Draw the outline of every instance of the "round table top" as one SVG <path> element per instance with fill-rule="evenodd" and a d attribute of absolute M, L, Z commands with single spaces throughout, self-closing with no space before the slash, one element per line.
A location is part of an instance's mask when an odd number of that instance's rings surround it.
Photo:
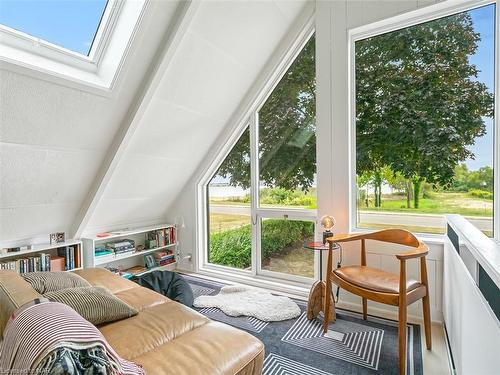
<path fill-rule="evenodd" d="M 329 248 L 328 242 L 327 241 L 324 245 L 322 242 L 305 242 L 303 247 L 310 250 L 322 251 L 323 250 L 328 250 Z M 334 243 L 332 249 L 335 250 L 341 248 L 339 247 L 341 246 L 336 243 Z"/>

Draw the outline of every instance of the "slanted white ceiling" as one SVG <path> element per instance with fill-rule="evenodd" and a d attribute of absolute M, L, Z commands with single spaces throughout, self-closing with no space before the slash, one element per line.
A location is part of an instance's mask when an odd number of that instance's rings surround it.
<path fill-rule="evenodd" d="M 86 232 L 166 220 L 168 210 L 187 182 L 238 108 L 270 58 L 306 6 L 307 1 L 198 1 L 185 29 L 178 27 L 188 3 L 183 1 L 156 1 L 150 0 L 113 91 L 107 94 L 86 90 L 72 83 L 21 67 L 0 63 L 0 245 L 7 246 L 31 240 L 46 240 L 47 233 L 63 230 L 70 235 L 77 229 Z M 160 54 L 169 42 L 169 33 L 179 40 L 168 53 Z M 138 122 L 131 134 L 127 133 L 132 118 Z M 142 109 L 139 117 L 133 115 L 137 105 Z M 167 68 L 154 73 L 159 64 Z M 123 133 L 127 135 L 126 142 L 122 142 Z"/>
<path fill-rule="evenodd" d="M 114 91 L 106 95 L 86 91 L 61 80 L 55 81 L 48 75 L 8 64 L 1 64 L 0 71 L 0 241 L 3 246 L 57 231 L 69 231 L 104 159 L 140 86 L 157 50 L 175 19 L 180 2 L 166 1 L 162 2 L 150 2 L 119 76 Z"/>
<path fill-rule="evenodd" d="M 281 1 L 212 1 L 202 2 L 197 9 L 167 68 L 163 73 L 142 117 L 115 169 L 110 172 L 110 179 L 84 227 L 86 233 L 102 229 L 129 226 L 164 220 L 170 207 L 242 101 L 270 57 L 305 6 L 306 1 Z"/>

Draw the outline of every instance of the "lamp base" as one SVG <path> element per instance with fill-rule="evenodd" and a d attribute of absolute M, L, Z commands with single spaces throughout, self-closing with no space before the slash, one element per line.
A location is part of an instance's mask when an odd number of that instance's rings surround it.
<path fill-rule="evenodd" d="M 327 230 L 323 232 L 323 244 L 327 243 L 326 242 L 326 239 L 333 236 L 333 233 L 329 230 Z"/>

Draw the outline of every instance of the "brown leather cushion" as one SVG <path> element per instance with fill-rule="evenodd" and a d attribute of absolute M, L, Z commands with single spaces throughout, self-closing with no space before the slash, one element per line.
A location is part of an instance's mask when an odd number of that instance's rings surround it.
<path fill-rule="evenodd" d="M 256 375 L 262 373 L 262 363 L 264 355 L 264 346 L 259 340 L 243 331 L 222 323 L 212 321 L 188 332 L 174 340 L 169 341 L 153 350 L 134 358 L 133 361 L 142 365 L 148 375 Z M 174 301 L 173 304 L 180 305 Z"/>
<path fill-rule="evenodd" d="M 333 271 L 337 276 L 346 281 L 357 286 L 367 289 L 379 292 L 399 294 L 399 275 L 394 274 L 377 269 L 364 266 L 345 266 Z M 406 285 L 408 292 L 422 285 L 417 281 L 412 279 L 408 279 Z"/>

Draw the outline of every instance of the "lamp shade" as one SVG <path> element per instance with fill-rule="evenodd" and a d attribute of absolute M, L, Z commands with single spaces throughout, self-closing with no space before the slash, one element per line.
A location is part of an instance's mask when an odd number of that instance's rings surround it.
<path fill-rule="evenodd" d="M 333 228 L 335 224 L 335 220 L 333 216 L 327 215 L 326 215 L 322 217 L 320 223 L 323 228 L 327 231 L 329 231 Z"/>

